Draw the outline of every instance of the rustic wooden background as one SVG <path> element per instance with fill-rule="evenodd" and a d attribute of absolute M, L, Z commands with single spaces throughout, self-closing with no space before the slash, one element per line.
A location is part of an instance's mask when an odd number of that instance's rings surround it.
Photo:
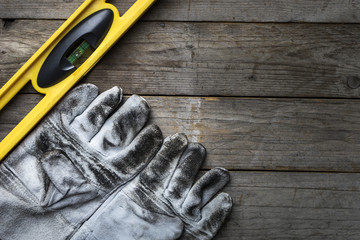
<path fill-rule="evenodd" d="M 186 133 L 192 141 L 199 141 L 207 147 L 208 155 L 204 169 L 221 166 L 231 169 L 231 182 L 225 190 L 233 196 L 234 208 L 231 215 L 215 239 L 360 239 L 360 27 L 360 0 L 306 0 L 159 0 L 152 8 L 104 58 L 83 81 L 94 83 L 104 90 L 114 85 L 122 86 L 126 94 L 140 94 L 145 96 L 153 107 L 153 121 L 160 125 L 165 136 L 179 131 Z M 0 86 L 4 84 L 80 4 L 83 0 L 0 0 Z M 2 138 L 42 97 L 27 86 L 0 114 L 0 137 Z M 111 0 L 122 12 L 131 4 L 130 0 Z"/>

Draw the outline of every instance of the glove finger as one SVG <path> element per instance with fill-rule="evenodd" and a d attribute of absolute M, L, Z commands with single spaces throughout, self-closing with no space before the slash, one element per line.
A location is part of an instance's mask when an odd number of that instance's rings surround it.
<path fill-rule="evenodd" d="M 80 137 L 86 141 L 90 141 L 91 138 L 98 132 L 105 121 L 108 117 L 120 103 L 122 96 L 122 89 L 117 87 L 113 87 L 99 95 L 87 108 L 83 113 L 78 116 L 72 121 L 71 126 Z"/>
<path fill-rule="evenodd" d="M 182 206 L 181 213 L 183 216 L 194 221 L 198 221 L 201 217 L 200 213 L 200 209 L 220 190 L 227 184 L 230 179 L 229 173 L 226 169 L 220 168 L 214 168 L 208 172 L 197 181 L 191 189 Z"/>
<path fill-rule="evenodd" d="M 180 208 L 192 186 L 194 182 L 199 169 L 206 155 L 206 150 L 201 144 L 197 143 L 190 143 L 182 155 L 178 166 L 175 171 L 173 176 L 167 188 L 164 193 L 164 197 L 171 202 L 172 206 L 176 209 L 180 209 Z"/>
<path fill-rule="evenodd" d="M 82 185 L 86 180 L 80 172 L 72 163 L 72 162 L 61 153 L 57 151 L 55 151 L 47 155 L 41 162 L 43 168 L 50 180 L 55 186 L 62 194 L 66 194 L 71 187 L 76 187 Z"/>
<path fill-rule="evenodd" d="M 129 145 L 136 135 L 143 127 L 149 118 L 150 108 L 145 99 L 137 95 L 133 95 L 108 119 L 97 134 L 93 138 L 89 143 L 96 149 L 97 149 L 105 155 L 112 156 L 117 154 L 128 145 Z"/>
<path fill-rule="evenodd" d="M 163 139 L 161 131 L 159 127 L 155 125 L 151 125 L 144 128 L 126 148 L 119 154 L 115 157 L 105 159 L 105 162 L 112 167 L 120 178 L 124 181 L 128 180 L 138 172 L 146 166 L 159 150 L 161 146 Z"/>
<path fill-rule="evenodd" d="M 140 174 L 140 182 L 149 188 L 157 194 L 161 195 L 168 183 L 172 175 L 175 170 L 179 160 L 188 143 L 186 136 L 183 134 L 175 134 L 165 139 L 163 144 L 161 148 L 154 158 L 149 164 L 145 170 Z"/>
<path fill-rule="evenodd" d="M 57 119 L 54 121 L 58 121 L 58 119 L 62 119 L 65 124 L 69 124 L 74 118 L 81 114 L 98 95 L 98 89 L 95 85 L 91 84 L 82 84 L 70 91 L 59 104 L 53 109 L 51 113 L 50 118 Z"/>
<path fill-rule="evenodd" d="M 185 227 L 185 231 L 180 239 L 182 240 L 193 239 L 209 240 L 213 238 L 221 227 L 225 220 L 231 212 L 232 204 L 232 200 L 230 196 L 226 193 L 221 193 L 218 195 L 203 208 L 201 212 L 202 218 L 201 220 L 194 224 L 190 224 Z"/>

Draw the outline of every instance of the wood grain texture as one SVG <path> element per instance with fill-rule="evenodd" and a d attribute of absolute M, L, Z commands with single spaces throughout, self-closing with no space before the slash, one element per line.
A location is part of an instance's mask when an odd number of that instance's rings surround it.
<path fill-rule="evenodd" d="M 360 221 L 360 174 L 299 173 L 259 172 L 249 172 L 231 172 L 231 181 L 229 185 L 224 191 L 229 192 L 233 199 L 234 207 L 230 217 L 215 239 L 229 240 L 290 239 L 324 239 L 339 240 L 348 239 L 357 240 L 360 235 L 359 225 Z"/>
<path fill-rule="evenodd" d="M 151 122 L 159 125 L 165 137 L 178 131 L 186 133 L 191 141 L 201 142 L 207 149 L 207 158 L 202 170 L 217 167 L 225 167 L 231 170 L 231 183 L 223 190 L 232 196 L 234 205 L 233 211 L 215 240 L 302 239 L 359 239 L 360 231 L 360 44 L 360 0 L 339 1 L 333 0 L 159 0 L 101 61 L 82 82 L 95 83 L 102 91 L 114 85 L 122 86 L 126 94 L 143 94 L 152 107 Z M 84 0 L 0 0 L 0 87 L 4 84 L 75 10 Z M 17 97 L 0 112 L 0 140 L 4 137 L 16 124 L 42 97 L 29 87 L 25 87 Z M 111 0 L 123 13 L 134 0 Z"/>
<path fill-rule="evenodd" d="M 301 99 L 267 99 L 245 98 L 223 98 L 209 97 L 205 98 L 191 97 L 171 97 L 150 96 L 146 97 L 152 107 L 152 122 L 159 125 L 165 136 L 179 132 L 183 132 L 189 136 L 190 141 L 202 143 L 207 149 L 208 155 L 204 168 L 220 166 L 230 169 L 241 169 L 301 171 L 327 171 L 360 172 L 360 105 L 358 100 L 323 100 Z M 40 95 L 30 94 L 23 94 L 8 105 L 8 109 L 0 113 L 0 136 L 5 136 L 6 130 L 28 111 L 41 99 Z"/>
<path fill-rule="evenodd" d="M 300 1 L 294 0 L 241 0 L 243 1 L 233 0 L 159 0 L 142 19 L 147 20 L 174 21 L 207 21 L 246 22 L 325 22 L 358 23 L 360 20 L 360 1 L 356 0 L 348 1 L 326 0 L 304 0 Z M 0 0 L 0 18 L 63 19 L 67 19 L 84 0 L 33 0 L 29 1 L 17 0 Z M 112 0 L 111 3 L 115 4 L 122 13 L 135 1 L 133 0 Z"/>
<path fill-rule="evenodd" d="M 326 25 L 308 24 L 291 24 L 195 23 L 179 23 L 145 22 L 137 25 L 110 51 L 88 76 L 86 81 L 93 83 L 104 89 L 112 85 L 121 85 L 127 93 L 135 93 L 145 95 L 247 96 L 280 97 L 323 97 L 360 98 L 360 88 L 349 88 L 349 81 L 360 82 L 360 25 L 330 24 Z M 0 30 L 0 85 L 4 84 L 61 24 L 61 21 L 48 21 L 18 20 Z"/>

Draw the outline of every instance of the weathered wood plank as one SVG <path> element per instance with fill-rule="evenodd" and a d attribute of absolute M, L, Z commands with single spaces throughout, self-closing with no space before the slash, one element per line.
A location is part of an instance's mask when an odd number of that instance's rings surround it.
<path fill-rule="evenodd" d="M 17 124 L 6 124 L 0 123 L 0 140 L 2 140 L 16 125 Z"/>
<path fill-rule="evenodd" d="M 264 172 L 231 172 L 231 182 L 225 190 L 233 197 L 234 208 L 230 217 L 223 228 L 215 239 L 234 240 L 245 239 L 249 240 L 268 239 L 339 239 L 350 239 L 357 240 L 360 235 L 360 191 L 360 174 L 294 173 Z"/>
<path fill-rule="evenodd" d="M 230 169 L 267 170 L 336 171 L 360 172 L 360 105 L 358 100 L 329 100 L 295 99 L 218 98 L 178 97 L 166 97 L 146 96 L 153 109 L 152 113 L 153 121 L 161 127 L 165 136 L 178 132 L 185 132 L 191 141 L 197 141 L 204 144 L 208 151 L 208 156 L 205 168 L 217 166 L 223 166 Z M 22 115 L 30 109 L 27 105 L 32 105 L 40 100 L 40 96 L 32 94 L 22 94 L 4 111 L 0 112 L 0 135 L 5 136 L 4 131 L 18 120 L 18 116 Z"/>
<path fill-rule="evenodd" d="M 301 1 L 291 0 L 274 0 L 270 1 L 264 0 L 245 0 L 241 1 L 233 0 L 159 0 L 143 18 L 147 20 L 174 21 L 199 21 L 266 22 L 344 22 L 358 23 L 360 20 L 360 1 L 315 0 L 311 1 L 305 0 Z M 83 1 L 83 0 L 66 1 L 62 0 L 14 0 L 10 1 L 4 0 L 0 0 L 0 18 L 21 18 L 64 19 L 68 18 Z M 134 0 L 114 0 L 112 1 L 123 13 Z"/>
<path fill-rule="evenodd" d="M 133 93 L 149 95 L 255 96 L 306 97 L 335 97 L 356 98 L 360 97 L 360 88 L 356 88 L 360 83 L 360 25 L 354 24 L 349 25 L 335 24 L 322 25 L 312 24 L 270 24 L 186 23 L 170 23 L 149 22 L 136 25 L 104 58 L 87 77 L 87 81 L 97 84 L 102 90 L 111 85 L 121 85 L 127 93 Z M 62 21 L 43 21 L 19 20 L 0 30 L 0 85 L 4 84 L 60 25 Z M 349 82 L 355 82 L 353 88 L 349 88 Z"/>

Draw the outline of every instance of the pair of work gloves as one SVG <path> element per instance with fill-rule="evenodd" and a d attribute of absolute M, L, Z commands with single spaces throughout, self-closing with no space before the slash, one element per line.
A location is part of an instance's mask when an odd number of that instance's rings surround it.
<path fill-rule="evenodd" d="M 90 84 L 83 84 L 72 90 L 26 139 L 0 164 L 0 239 L 5 240 L 25 239 L 38 240 L 71 239 L 78 240 L 149 239 L 153 240 L 186 239 L 212 239 L 231 210 L 232 204 L 230 196 L 225 193 L 218 193 L 229 181 L 229 174 L 225 169 L 219 168 L 212 169 L 196 180 L 196 176 L 205 156 L 205 148 L 198 143 L 190 143 L 184 134 L 176 134 L 164 139 L 160 130 L 156 125 L 147 125 L 150 109 L 146 101 L 135 94 L 119 107 L 122 97 L 122 90 L 115 87 L 99 95 L 97 87 Z"/>

